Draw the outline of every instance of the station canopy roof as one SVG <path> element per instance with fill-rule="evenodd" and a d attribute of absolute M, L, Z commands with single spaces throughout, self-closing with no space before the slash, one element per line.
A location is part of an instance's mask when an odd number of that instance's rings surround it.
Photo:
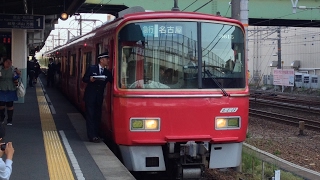
<path fill-rule="evenodd" d="M 67 12 L 70 16 L 76 13 L 94 13 L 109 14 L 116 15 L 120 11 L 129 7 L 122 5 L 96 4 L 92 3 L 88 3 L 84 0 L 1 0 L 0 7 L 0 14 L 13 14 L 46 15 L 59 15 L 63 12 Z"/>
<path fill-rule="evenodd" d="M 0 15 L 3 14 L 31 15 L 45 15 L 45 24 L 44 35 L 46 40 L 52 30 L 54 30 L 54 26 L 58 21 L 62 12 L 66 12 L 70 16 L 81 13 L 90 13 L 111 14 L 117 16 L 118 11 L 119 12 L 129 7 L 124 5 L 120 5 L 100 4 L 92 3 L 92 1 L 87 1 L 91 3 L 86 3 L 86 0 L 1 0 L 0 5 Z M 5 30 L 0 28 L 0 31 L 7 31 Z"/>

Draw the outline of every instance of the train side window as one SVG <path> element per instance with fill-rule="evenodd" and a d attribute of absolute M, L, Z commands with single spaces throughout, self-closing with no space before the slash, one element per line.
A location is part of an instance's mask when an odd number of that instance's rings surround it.
<path fill-rule="evenodd" d="M 62 68 L 64 74 L 66 71 L 67 61 L 67 57 L 63 56 L 62 59 Z"/>
<path fill-rule="evenodd" d="M 56 60 L 56 71 L 59 76 L 61 75 L 61 69 L 62 63 L 61 65 L 62 59 L 61 57 L 57 57 Z"/>
<path fill-rule="evenodd" d="M 96 44 L 96 57 L 101 53 L 102 53 L 102 44 L 98 43 L 100 44 Z M 96 60 L 96 58 L 94 59 Z"/>
<path fill-rule="evenodd" d="M 73 56 L 73 71 L 72 75 L 75 76 L 77 64 L 76 61 L 76 54 L 71 55 Z"/>
<path fill-rule="evenodd" d="M 72 73 L 73 67 L 72 69 L 73 65 L 73 58 L 74 57 L 70 56 L 69 61 L 69 75 L 72 76 L 73 72 Z"/>
<path fill-rule="evenodd" d="M 76 54 L 72 54 L 70 58 L 70 76 L 74 76 L 75 75 L 76 65 L 76 61 L 75 63 L 76 59 Z"/>
<path fill-rule="evenodd" d="M 82 74 L 81 72 L 82 77 L 83 77 L 85 73 L 87 68 L 91 65 L 92 56 L 92 52 L 86 52 L 83 57 L 82 64 Z"/>
<path fill-rule="evenodd" d="M 82 73 L 81 71 L 81 77 L 83 77 L 86 71 L 87 66 L 86 68 L 86 61 L 87 57 L 88 56 L 84 55 L 82 61 L 82 71 L 81 69 Z"/>
<path fill-rule="evenodd" d="M 92 52 L 88 52 L 86 55 L 86 68 L 87 68 L 91 65 L 92 61 Z"/>

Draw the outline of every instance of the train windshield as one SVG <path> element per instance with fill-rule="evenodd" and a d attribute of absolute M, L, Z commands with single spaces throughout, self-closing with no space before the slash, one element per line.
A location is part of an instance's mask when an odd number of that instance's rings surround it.
<path fill-rule="evenodd" d="M 246 84 L 245 74 L 244 34 L 240 27 L 234 25 L 208 22 L 171 22 L 160 22 L 143 22 L 127 24 L 120 30 L 118 39 L 119 41 L 119 71 L 118 75 L 120 88 L 131 89 L 226 89 L 244 88 Z"/>

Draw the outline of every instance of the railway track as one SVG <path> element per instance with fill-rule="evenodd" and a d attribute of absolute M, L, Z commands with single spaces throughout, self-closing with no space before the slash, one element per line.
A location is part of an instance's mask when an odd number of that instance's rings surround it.
<path fill-rule="evenodd" d="M 255 116 L 260 117 L 279 122 L 289 124 L 294 126 L 298 126 L 300 121 L 305 121 L 305 128 L 315 130 L 320 130 L 320 122 L 318 119 L 306 118 L 297 117 L 278 113 L 271 112 L 267 111 L 259 110 L 256 108 L 252 108 L 256 105 L 263 106 L 270 106 L 268 107 L 283 109 L 292 111 L 297 112 L 305 113 L 309 115 L 311 114 L 316 115 L 320 115 L 319 106 L 318 108 L 319 103 L 318 101 L 310 100 L 303 100 L 293 97 L 280 97 L 274 96 L 258 95 L 253 95 L 250 99 L 250 106 L 249 113 L 251 116 Z"/>
<path fill-rule="evenodd" d="M 320 107 L 320 101 L 316 99 L 310 100 L 312 99 L 303 99 L 303 97 L 298 98 L 296 97 L 287 96 L 272 94 L 251 94 L 250 97 L 252 99 L 261 99 L 275 101 L 279 102 L 288 103 L 296 105 L 303 105 L 309 107 L 309 108 L 314 107 Z"/>
<path fill-rule="evenodd" d="M 273 98 L 264 98 L 264 96 L 250 96 L 250 103 L 249 114 L 251 118 L 250 122 L 249 133 L 253 136 L 246 140 L 247 143 L 267 152 L 273 154 L 294 164 L 319 172 L 319 159 L 313 160 L 319 153 L 319 142 L 320 118 L 320 107 L 316 105 L 318 103 L 309 103 L 309 101 L 316 101 L 320 97 L 312 96 L 300 96 L 295 94 L 287 95 L 282 98 L 275 97 Z M 305 177 L 307 179 L 320 179 L 317 177 L 307 178 L 308 174 L 302 170 L 296 170 L 290 171 L 291 172 L 296 172 L 300 173 L 301 177 Z M 305 121 L 305 132 L 298 131 L 299 121 Z M 308 160 L 312 160 L 309 163 Z M 303 102 L 308 102 L 307 104 Z"/>
<path fill-rule="evenodd" d="M 320 108 L 312 107 L 299 104 L 301 105 L 299 105 L 288 103 L 284 103 L 276 101 L 265 100 L 257 99 L 250 99 L 250 106 L 252 107 L 256 105 L 269 106 L 270 106 L 274 108 L 279 108 L 283 109 L 296 111 L 299 112 L 317 115 L 320 115 Z"/>
<path fill-rule="evenodd" d="M 274 121 L 288 124 L 293 125 L 299 125 L 299 122 L 304 121 L 305 123 L 305 127 L 308 129 L 316 130 L 320 130 L 320 122 L 316 120 L 312 120 L 303 118 L 286 115 L 281 114 L 277 113 L 274 113 L 266 111 L 259 110 L 257 109 L 249 108 L 249 115 L 268 119 Z"/>

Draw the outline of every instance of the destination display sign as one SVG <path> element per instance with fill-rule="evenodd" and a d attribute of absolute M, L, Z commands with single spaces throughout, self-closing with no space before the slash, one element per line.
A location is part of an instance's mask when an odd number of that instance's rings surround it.
<path fill-rule="evenodd" d="M 0 17 L 0 28 L 19 29 L 37 29 L 41 30 L 44 29 L 44 16 L 40 15 L 15 15 L 1 14 Z"/>
<path fill-rule="evenodd" d="M 141 28 L 144 36 L 149 36 L 158 37 L 162 35 L 184 34 L 183 33 L 183 26 L 179 25 L 170 25 L 152 24 L 143 24 Z"/>

